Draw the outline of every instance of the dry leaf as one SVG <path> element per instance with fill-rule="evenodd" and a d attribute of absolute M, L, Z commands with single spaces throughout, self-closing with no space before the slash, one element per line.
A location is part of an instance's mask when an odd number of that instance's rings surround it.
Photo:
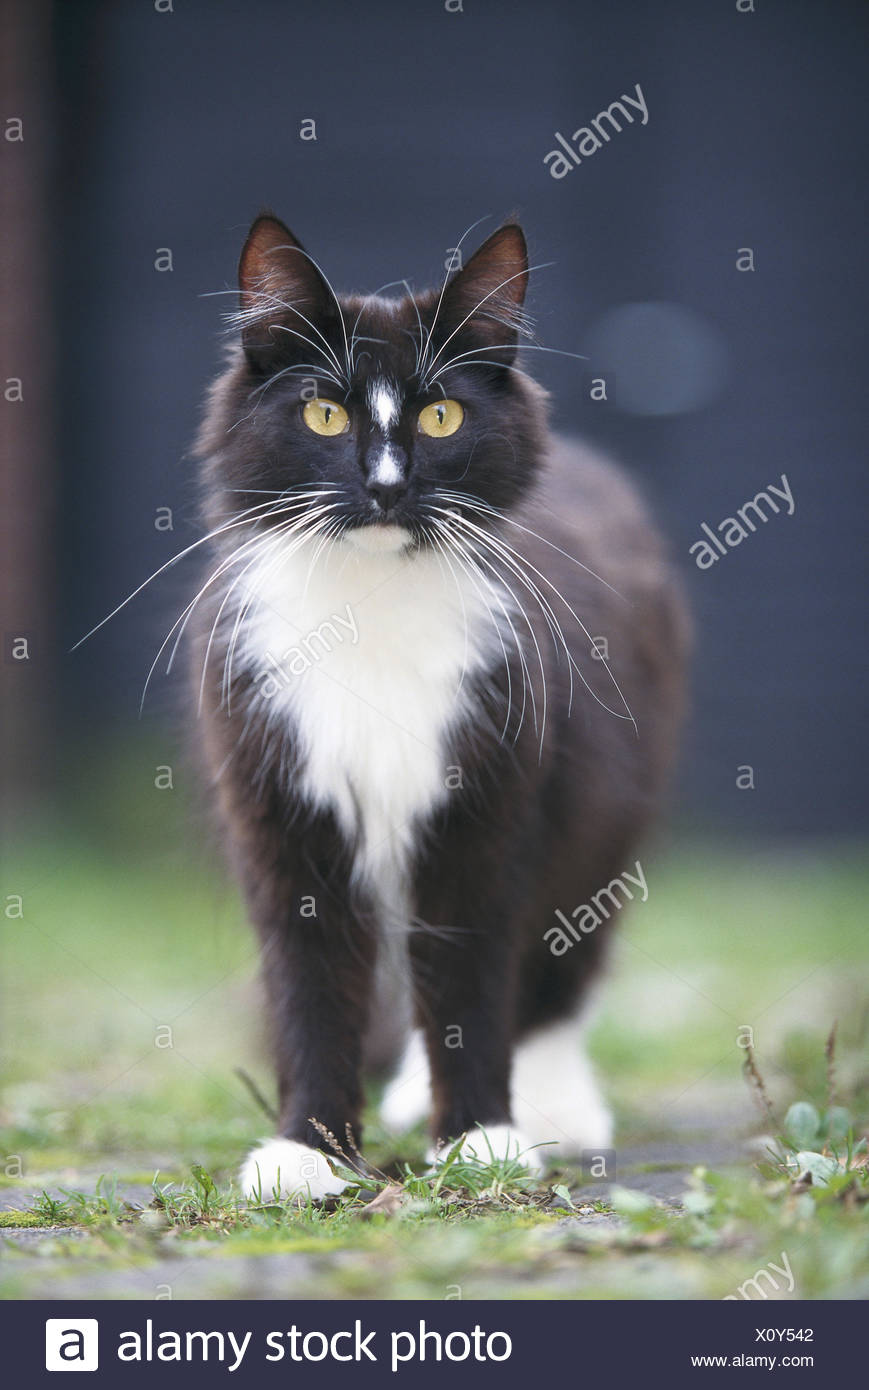
<path fill-rule="evenodd" d="M 372 1201 L 356 1211 L 360 1219 L 370 1219 L 375 1215 L 394 1216 L 403 1203 L 405 1196 L 403 1189 L 400 1185 L 393 1183 L 388 1183 Z"/>

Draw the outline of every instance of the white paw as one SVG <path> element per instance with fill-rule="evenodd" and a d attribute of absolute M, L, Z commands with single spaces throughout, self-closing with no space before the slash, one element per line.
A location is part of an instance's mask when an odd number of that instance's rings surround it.
<path fill-rule="evenodd" d="M 432 1102 L 429 1065 L 421 1030 L 416 1029 L 411 1032 L 396 1074 L 385 1088 L 380 1108 L 380 1117 L 385 1127 L 391 1131 L 399 1133 L 410 1129 L 431 1112 Z"/>
<path fill-rule="evenodd" d="M 582 1028 L 576 1019 L 570 1019 L 551 1026 L 532 1036 L 518 1047 L 515 1055 L 511 1088 L 511 1109 L 518 1127 L 535 1143 L 557 1141 L 545 1150 L 550 1163 L 584 1152 L 612 1147 L 612 1117 L 602 1098 L 590 1063 L 582 1048 L 581 1039 Z"/>
<path fill-rule="evenodd" d="M 299 1142 L 277 1137 L 264 1142 L 250 1153 L 243 1164 L 240 1175 L 242 1193 L 246 1199 L 260 1199 L 265 1202 L 277 1199 L 309 1196 L 315 1200 L 341 1193 L 348 1184 L 335 1174 L 326 1155 Z"/>
<path fill-rule="evenodd" d="M 531 1141 L 515 1126 L 507 1124 L 494 1124 L 489 1126 L 472 1128 L 467 1134 L 460 1150 L 461 1157 L 475 1159 L 485 1164 L 502 1159 L 519 1159 L 524 1167 L 535 1176 L 545 1171 L 546 1159 L 540 1150 L 531 1147 Z M 430 1160 L 436 1163 L 443 1162 L 452 1146 L 449 1142 L 429 1154 Z"/>

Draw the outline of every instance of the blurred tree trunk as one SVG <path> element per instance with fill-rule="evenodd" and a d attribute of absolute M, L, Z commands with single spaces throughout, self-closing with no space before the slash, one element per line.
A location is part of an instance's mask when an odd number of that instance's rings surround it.
<path fill-rule="evenodd" d="M 48 179 L 51 157 L 51 89 L 50 6 L 45 0 L 2 0 L 0 11 L 0 70 L 2 85 L 0 195 L 0 340 L 2 344 L 0 454 L 0 623 L 2 627 L 2 736 L 3 817 L 9 829 L 42 804 L 52 780 L 55 727 L 56 662 L 54 621 L 52 408 L 53 402 L 53 321 L 48 270 Z"/>

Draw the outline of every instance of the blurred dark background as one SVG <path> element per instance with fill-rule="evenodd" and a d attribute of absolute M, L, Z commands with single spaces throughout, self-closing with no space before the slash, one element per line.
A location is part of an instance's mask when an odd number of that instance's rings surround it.
<path fill-rule="evenodd" d="M 286 220 L 340 288 L 372 289 L 399 276 L 431 284 L 466 226 L 488 213 L 480 237 L 508 212 L 521 212 L 535 262 L 555 262 L 533 278 L 530 302 L 541 344 L 590 355 L 589 363 L 535 352 L 526 363 L 552 393 L 556 425 L 594 440 L 629 466 L 658 512 L 688 585 L 697 627 L 693 720 L 683 760 L 680 812 L 696 829 L 766 837 L 855 834 L 866 829 L 864 753 L 867 470 L 864 431 L 866 196 L 862 155 L 869 6 L 762 0 L 748 13 L 731 0 L 612 0 L 605 5 L 574 0 L 446 0 L 176 0 L 171 13 L 160 0 L 7 0 L 7 110 L 23 114 L 25 140 L 5 143 L 6 184 L 20 211 L 5 222 L 6 378 L 24 375 L 24 402 L 6 405 L 7 634 L 30 633 L 33 653 L 26 669 L 6 655 L 8 769 L 19 789 L 61 790 L 74 753 L 169 729 L 183 684 L 158 678 L 139 722 L 140 691 L 159 642 L 191 593 L 196 566 L 169 572 L 72 656 L 70 646 L 174 552 L 198 538 L 190 447 L 203 390 L 219 360 L 220 313 L 248 222 L 265 205 Z M 550 176 L 542 156 L 639 82 L 650 112 L 559 181 Z M 796 502 L 704 572 L 694 564 L 688 546 L 784 473 Z M 592 377 L 607 378 L 607 402 L 590 399 Z M 738 768 L 753 767 L 754 790 L 737 787 Z M 170 507 L 173 531 L 154 526 Z M 317 140 L 299 138 L 312 119 Z"/>

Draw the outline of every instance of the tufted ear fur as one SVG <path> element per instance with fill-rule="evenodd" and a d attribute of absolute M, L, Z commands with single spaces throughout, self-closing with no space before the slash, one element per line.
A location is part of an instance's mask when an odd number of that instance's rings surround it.
<path fill-rule="evenodd" d="M 512 361 L 523 320 L 522 310 L 529 277 L 527 250 L 524 234 L 518 223 L 508 221 L 494 232 L 449 283 L 444 296 L 441 319 L 448 329 L 482 347 L 497 351 L 497 361 L 507 365 Z"/>
<path fill-rule="evenodd" d="M 303 337 L 316 337 L 305 320 L 318 324 L 335 316 L 336 306 L 324 279 L 304 249 L 283 222 L 270 214 L 263 214 L 255 220 L 248 234 L 239 260 L 240 319 L 242 340 L 249 357 L 257 359 L 270 354 L 291 352 L 293 345 L 304 347 Z"/>

